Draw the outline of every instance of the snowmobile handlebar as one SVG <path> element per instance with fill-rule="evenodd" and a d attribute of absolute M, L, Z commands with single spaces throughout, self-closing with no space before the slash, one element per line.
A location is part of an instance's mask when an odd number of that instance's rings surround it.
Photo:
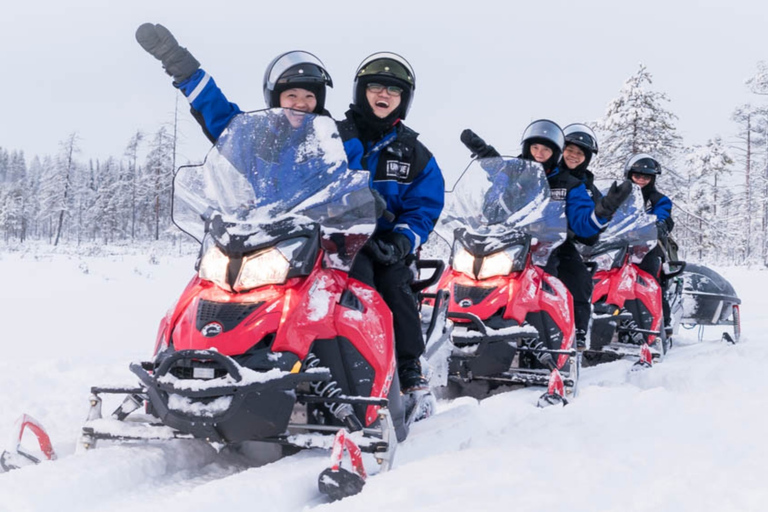
<path fill-rule="evenodd" d="M 676 261 L 668 261 L 666 265 L 670 268 L 670 272 L 663 271 L 663 277 L 666 279 L 674 278 L 681 274 L 686 268 L 686 261 L 680 261 L 674 260 Z"/>

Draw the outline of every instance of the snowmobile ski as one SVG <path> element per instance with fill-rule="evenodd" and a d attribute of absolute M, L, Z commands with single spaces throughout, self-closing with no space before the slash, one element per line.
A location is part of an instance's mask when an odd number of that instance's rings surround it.
<path fill-rule="evenodd" d="M 56 460 L 56 455 L 48 434 L 45 429 L 39 422 L 29 415 L 23 414 L 17 421 L 14 428 L 14 434 L 11 443 L 11 447 L 0 454 L 0 472 L 5 472 L 20 468 L 28 465 L 40 463 L 42 459 L 27 448 L 22 445 L 25 431 L 31 432 L 37 440 L 42 457 L 48 460 Z"/>
<path fill-rule="evenodd" d="M 553 369 L 550 374 L 547 392 L 541 395 L 538 401 L 537 406 L 541 408 L 547 407 L 553 405 L 561 405 L 565 406 L 569 403 L 565 396 L 565 389 L 564 382 L 560 373 L 557 369 Z"/>

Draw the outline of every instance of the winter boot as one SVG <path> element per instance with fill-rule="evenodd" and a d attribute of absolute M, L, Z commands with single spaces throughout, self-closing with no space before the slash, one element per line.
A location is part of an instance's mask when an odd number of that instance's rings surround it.
<path fill-rule="evenodd" d="M 401 389 L 402 393 L 407 393 L 419 390 L 428 390 L 429 388 L 428 382 L 422 373 L 421 365 L 419 359 L 410 359 L 401 362 L 398 367 L 398 371 Z"/>
<path fill-rule="evenodd" d="M 582 351 L 587 348 L 587 332 L 581 329 L 577 329 L 575 334 L 575 338 L 576 346 L 577 350 Z"/>

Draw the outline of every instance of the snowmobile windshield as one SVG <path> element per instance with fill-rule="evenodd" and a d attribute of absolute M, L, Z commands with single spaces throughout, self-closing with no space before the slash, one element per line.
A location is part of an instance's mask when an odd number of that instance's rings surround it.
<path fill-rule="evenodd" d="M 332 118 L 283 109 L 270 109 L 236 115 L 208 154 L 202 165 L 180 167 L 174 179 L 173 202 L 173 221 L 183 231 L 200 241 L 208 234 L 226 254 L 241 254 L 260 249 L 293 236 L 312 236 L 319 231 L 331 266 L 348 270 L 354 256 L 374 231 L 376 221 L 375 202 L 369 187 L 369 172 L 348 169 L 345 150 Z"/>
<path fill-rule="evenodd" d="M 586 257 L 619 248 L 633 248 L 633 260 L 640 259 L 651 249 L 655 246 L 657 238 L 656 216 L 646 212 L 641 189 L 638 185 L 633 185 L 633 190 L 629 198 L 622 203 L 605 229 L 601 233 L 597 242 L 591 246 L 579 244 L 579 252 Z M 600 181 L 597 185 L 604 196 L 610 187 L 611 182 Z"/>
<path fill-rule="evenodd" d="M 468 246 L 467 241 L 476 247 L 482 246 L 482 253 L 488 254 L 514 243 L 519 243 L 522 236 L 530 242 L 535 265 L 544 265 L 553 249 L 565 240 L 567 229 L 565 213 L 565 201 L 551 200 L 549 187 L 543 168 L 540 164 L 526 160 L 507 157 L 496 157 L 473 161 L 459 178 L 452 189 L 447 192 L 444 210 L 436 228 L 437 233 L 451 245 L 454 239 Z"/>

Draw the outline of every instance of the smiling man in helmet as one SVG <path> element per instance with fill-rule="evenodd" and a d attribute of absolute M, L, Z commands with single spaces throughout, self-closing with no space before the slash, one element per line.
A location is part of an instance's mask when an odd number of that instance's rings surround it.
<path fill-rule="evenodd" d="M 444 205 L 444 182 L 442 173 L 433 155 L 417 138 L 419 134 L 403 124 L 412 104 L 416 85 L 415 74 L 410 64 L 396 53 L 380 52 L 365 58 L 356 70 L 353 91 L 353 102 L 338 127 L 343 140 L 359 140 L 363 147 L 362 168 L 371 172 L 371 188 L 384 198 L 389 215 L 380 218 L 374 235 L 356 260 L 351 276 L 366 282 L 372 280 L 393 313 L 396 350 L 401 389 L 405 392 L 428 389 L 428 384 L 423 375 L 420 360 L 425 349 L 416 297 L 410 287 L 414 276 L 411 268 L 416 252 L 432 231 Z"/>

